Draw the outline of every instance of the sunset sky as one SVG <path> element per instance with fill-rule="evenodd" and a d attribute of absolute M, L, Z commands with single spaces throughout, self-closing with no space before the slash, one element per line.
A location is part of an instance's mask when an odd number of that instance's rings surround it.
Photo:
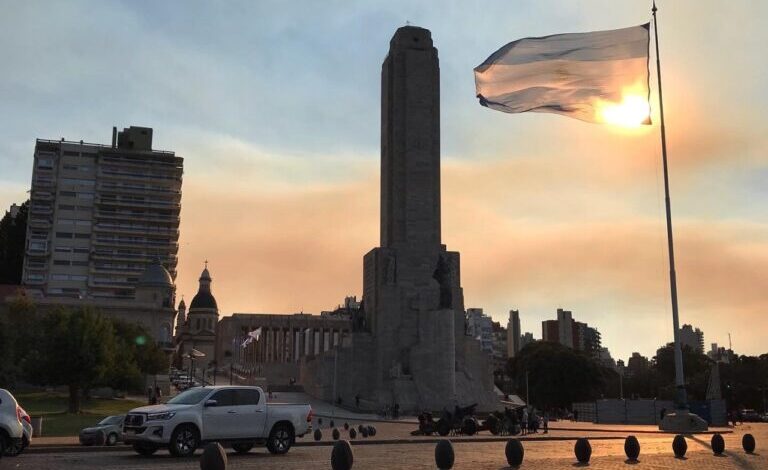
<path fill-rule="evenodd" d="M 626 27 L 650 21 L 650 1 L 351 1 L 23 1 L 0 1 L 0 209 L 24 200 L 30 184 L 35 137 L 109 143 L 112 125 L 154 127 L 154 148 L 174 151 L 185 159 L 178 289 L 189 301 L 197 289 L 197 279 L 207 257 L 221 314 L 244 312 L 280 313 L 313 312 L 334 308 L 347 295 L 362 295 L 362 255 L 379 244 L 380 70 L 393 32 L 407 22 L 430 29 L 441 60 L 441 97 L 443 243 L 461 254 L 465 307 L 480 307 L 505 325 L 509 309 L 519 309 L 523 328 L 541 338 L 541 320 L 554 318 L 557 307 L 572 310 L 575 318 L 598 328 L 614 357 L 626 359 L 634 350 L 651 356 L 672 334 L 658 125 L 634 131 L 587 123 L 550 114 L 505 114 L 480 107 L 474 95 L 473 68 L 503 44 L 522 37 Z M 726 345 L 730 331 L 737 353 L 768 353 L 768 118 L 767 1 L 659 0 L 659 17 L 681 320 L 703 329 L 706 343 Z M 652 115 L 658 123 L 657 85 L 652 81 Z"/>

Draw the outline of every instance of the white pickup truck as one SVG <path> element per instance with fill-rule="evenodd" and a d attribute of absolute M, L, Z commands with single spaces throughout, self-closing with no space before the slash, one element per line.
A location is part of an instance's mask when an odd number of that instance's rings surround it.
<path fill-rule="evenodd" d="M 257 443 L 264 444 L 272 454 L 286 454 L 297 437 L 311 432 L 312 408 L 307 404 L 267 404 L 266 396 L 260 387 L 238 386 L 207 386 L 189 389 L 170 399 L 166 404 L 147 406 L 134 409 L 127 414 L 123 425 L 124 439 L 137 453 L 147 456 L 166 446 L 173 456 L 191 456 L 200 445 L 207 442 L 218 442 L 231 445 L 237 453 L 248 453 Z"/>

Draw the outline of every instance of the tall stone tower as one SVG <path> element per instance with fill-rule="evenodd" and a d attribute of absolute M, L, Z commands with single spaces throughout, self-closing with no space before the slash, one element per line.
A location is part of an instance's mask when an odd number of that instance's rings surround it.
<path fill-rule="evenodd" d="M 381 93 L 381 209 L 380 246 L 365 254 L 363 296 L 364 320 L 346 347 L 339 351 L 338 358 L 322 358 L 307 363 L 302 378 L 308 391 L 327 398 L 330 390 L 333 400 L 352 401 L 352 397 L 359 396 L 364 406 L 376 409 L 397 402 L 403 410 L 439 409 L 456 404 L 479 403 L 482 408 L 492 408 L 494 403 L 491 361 L 481 350 L 478 342 L 466 335 L 463 294 L 461 286 L 459 252 L 449 252 L 441 242 L 440 162 L 440 103 L 438 54 L 428 30 L 411 26 L 398 28 L 390 42 L 389 52 L 382 66 Z M 338 379 L 331 383 L 324 379 L 335 368 Z"/>

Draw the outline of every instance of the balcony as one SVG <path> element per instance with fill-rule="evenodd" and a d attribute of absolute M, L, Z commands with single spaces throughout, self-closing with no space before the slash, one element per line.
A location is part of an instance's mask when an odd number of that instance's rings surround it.
<path fill-rule="evenodd" d="M 34 201 L 49 201 L 53 200 L 53 195 L 50 191 L 46 191 L 34 190 L 31 195 L 31 199 Z"/>
<path fill-rule="evenodd" d="M 174 181 L 181 182 L 181 173 L 177 176 L 166 173 L 153 173 L 134 171 L 130 171 L 127 169 L 107 169 L 100 167 L 98 171 L 98 179 L 102 180 L 129 180 L 144 181 L 151 180 Z"/>
<path fill-rule="evenodd" d="M 47 188 L 52 188 L 56 185 L 54 185 L 54 181 L 51 179 L 43 179 L 35 178 L 32 183 L 32 187 L 34 191 L 34 189 Z"/>
<path fill-rule="evenodd" d="M 47 257 L 50 253 L 50 248 L 47 247 L 42 249 L 40 248 L 27 248 L 26 253 L 28 256 L 35 257 Z"/>
<path fill-rule="evenodd" d="M 106 218 L 124 220 L 137 220 L 173 224 L 178 225 L 180 221 L 180 217 L 178 215 L 145 213 L 134 213 L 126 211 L 106 210 L 102 207 L 97 207 L 96 214 L 96 218 Z"/>
<path fill-rule="evenodd" d="M 51 223 L 49 218 L 30 217 L 28 220 L 29 225 L 36 228 L 43 228 L 47 229 L 51 227 Z"/>
<path fill-rule="evenodd" d="M 30 206 L 30 214 L 35 215 L 53 215 L 53 208 L 51 205 L 43 204 L 38 204 L 34 202 Z"/>
<path fill-rule="evenodd" d="M 180 209 L 181 204 L 179 202 L 171 201 L 163 201 L 153 200 L 149 201 L 145 200 L 131 200 L 115 198 L 109 198 L 99 197 L 95 200 L 97 204 L 102 205 L 122 207 L 130 207 L 151 208 L 168 209 L 173 210 Z"/>
<path fill-rule="evenodd" d="M 177 238 L 179 235 L 179 231 L 177 228 L 165 227 L 154 225 L 121 224 L 117 223 L 110 223 L 98 222 L 93 226 L 94 232 L 125 233 L 152 234 L 168 235 Z"/>
<path fill-rule="evenodd" d="M 30 275 L 27 275 L 26 279 L 24 280 L 24 284 L 27 285 L 41 285 L 45 284 L 45 276 L 43 275 L 35 275 L 34 277 L 30 277 Z"/>

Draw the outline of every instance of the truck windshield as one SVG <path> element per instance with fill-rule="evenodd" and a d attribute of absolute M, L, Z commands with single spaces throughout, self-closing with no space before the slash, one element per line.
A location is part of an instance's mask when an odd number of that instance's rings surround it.
<path fill-rule="evenodd" d="M 175 397 L 167 401 L 167 404 L 177 404 L 190 405 L 199 403 L 203 399 L 212 391 L 209 388 L 200 387 L 196 388 L 190 389 L 181 393 Z"/>

